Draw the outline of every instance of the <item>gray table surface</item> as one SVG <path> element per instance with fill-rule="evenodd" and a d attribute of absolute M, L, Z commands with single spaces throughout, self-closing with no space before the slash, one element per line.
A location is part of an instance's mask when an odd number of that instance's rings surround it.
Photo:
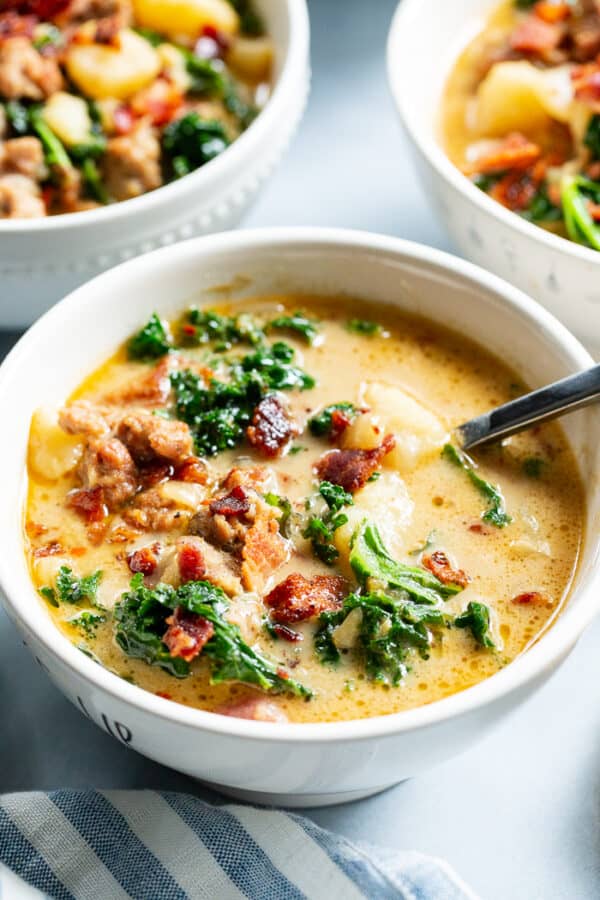
<path fill-rule="evenodd" d="M 446 858 L 485 900 L 581 900 L 600 896 L 600 660 L 600 621 L 590 629 L 561 670 L 541 692 L 490 737 L 463 756 L 379 796 L 342 807 L 307 811 L 316 822 L 353 838 L 398 848 L 413 849 Z M 386 86 L 384 47 L 395 0 L 312 0 L 313 89 L 305 120 L 289 154 L 246 223 L 250 225 L 313 224 L 343 226 L 386 232 L 451 250 L 414 175 Z M 0 792 L 64 787 L 159 788 L 209 795 L 195 783 L 124 748 L 89 722 L 59 694 L 29 656 L 0 610 Z M 6 352 L 17 336 L 0 334 L 0 354 Z"/>

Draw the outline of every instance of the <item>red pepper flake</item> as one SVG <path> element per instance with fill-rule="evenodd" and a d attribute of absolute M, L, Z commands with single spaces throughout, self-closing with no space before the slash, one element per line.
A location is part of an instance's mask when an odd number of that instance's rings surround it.
<path fill-rule="evenodd" d="M 489 526 L 481 522 L 476 522 L 468 526 L 468 530 L 471 532 L 483 535 L 484 536 L 489 536 L 492 532 L 492 528 Z"/>
<path fill-rule="evenodd" d="M 521 593 L 513 598 L 511 602 L 520 605 L 533 605 L 537 606 L 545 604 L 547 601 L 545 597 L 542 593 L 535 591 Z"/>

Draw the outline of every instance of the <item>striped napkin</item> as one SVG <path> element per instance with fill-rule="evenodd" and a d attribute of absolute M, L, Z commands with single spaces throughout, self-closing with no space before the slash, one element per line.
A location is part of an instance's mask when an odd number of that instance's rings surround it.
<path fill-rule="evenodd" d="M 148 791 L 81 791 L 61 790 L 49 793 L 29 793 L 0 795 L 0 900 L 39 900 L 45 896 L 59 900 L 187 900 L 242 900 L 331 900 L 336 897 L 352 900 L 476 900 L 475 896 L 444 863 L 413 852 L 398 853 L 353 843 L 320 828 L 306 818 L 276 810 L 237 805 L 212 806 L 189 795 Z"/>

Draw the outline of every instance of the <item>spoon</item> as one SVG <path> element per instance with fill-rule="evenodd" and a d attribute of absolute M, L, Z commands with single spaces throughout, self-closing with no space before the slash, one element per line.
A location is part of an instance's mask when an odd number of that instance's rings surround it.
<path fill-rule="evenodd" d="M 557 417 L 600 400 L 600 363 L 591 368 L 577 373 L 540 389 L 522 396 L 473 419 L 459 426 L 454 432 L 461 449 L 466 450 L 499 440 L 527 429 L 537 424 Z"/>

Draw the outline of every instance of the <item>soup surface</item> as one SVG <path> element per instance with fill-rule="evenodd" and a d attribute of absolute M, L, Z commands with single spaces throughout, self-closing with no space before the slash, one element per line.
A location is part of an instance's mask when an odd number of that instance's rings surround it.
<path fill-rule="evenodd" d="M 466 340 L 425 321 L 405 318 L 389 307 L 307 297 L 267 297 L 210 310 L 191 308 L 170 325 L 153 316 L 142 330 L 78 388 L 62 410 L 39 409 L 32 421 L 29 455 L 29 492 L 24 526 L 32 577 L 58 627 L 79 647 L 121 677 L 173 701 L 226 714 L 275 721 L 333 721 L 386 714 L 433 702 L 491 676 L 532 644 L 560 611 L 575 568 L 582 534 L 583 496 L 574 461 L 558 426 L 545 425 L 468 460 L 449 441 L 455 425 L 526 390 L 505 366 Z"/>
<path fill-rule="evenodd" d="M 249 125 L 268 95 L 273 46 L 249 0 L 53 0 L 3 0 L 0 4 L 0 218 L 28 218 L 82 211 L 140 195 L 193 171 L 220 154 Z"/>
<path fill-rule="evenodd" d="M 600 67 L 600 5 L 593 0 L 571 2 L 507 0 L 496 10 L 485 27 L 461 54 L 448 81 L 443 108 L 443 142 L 450 159 L 484 192 L 525 219 L 594 249 L 600 249 Z"/>

